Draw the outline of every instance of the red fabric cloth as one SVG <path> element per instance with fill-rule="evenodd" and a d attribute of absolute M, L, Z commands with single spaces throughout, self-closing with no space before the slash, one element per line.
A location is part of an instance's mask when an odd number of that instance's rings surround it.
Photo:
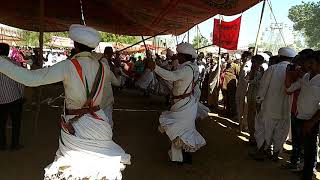
<path fill-rule="evenodd" d="M 220 24 L 220 20 L 218 19 L 214 19 L 214 23 L 213 44 L 229 50 L 237 50 L 239 35 L 241 23 L 241 15 L 240 17 L 230 22 L 221 21 L 221 26 Z"/>

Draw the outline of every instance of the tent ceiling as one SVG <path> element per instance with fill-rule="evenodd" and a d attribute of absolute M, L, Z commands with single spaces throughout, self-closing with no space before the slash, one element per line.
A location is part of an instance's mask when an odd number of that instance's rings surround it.
<path fill-rule="evenodd" d="M 262 0 L 82 0 L 86 24 L 102 31 L 128 35 L 153 35 L 166 31 L 162 34 L 182 34 L 195 25 L 217 14 L 234 15 L 245 11 Z M 31 0 L 27 1 L 21 0 L 17 0 L 10 3 L 2 3 L 0 10 L 0 23 L 27 30 L 39 31 L 39 14 L 40 0 Z M 62 31 L 66 31 L 71 24 L 80 22 L 80 5 L 79 0 L 45 0 L 45 32 Z"/>

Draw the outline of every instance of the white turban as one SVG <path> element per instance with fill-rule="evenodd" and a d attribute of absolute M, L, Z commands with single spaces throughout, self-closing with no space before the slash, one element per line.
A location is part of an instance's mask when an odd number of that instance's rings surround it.
<path fill-rule="evenodd" d="M 278 52 L 278 55 L 281 56 L 292 58 L 296 56 L 297 53 L 292 48 L 286 47 L 282 47 L 284 48 L 280 48 Z"/>
<path fill-rule="evenodd" d="M 264 59 L 265 61 L 269 62 L 270 56 L 268 54 L 264 53 L 258 53 L 258 55 L 261 55 Z"/>
<path fill-rule="evenodd" d="M 187 54 L 191 55 L 193 58 L 197 58 L 198 55 L 197 54 L 196 50 L 191 44 L 187 43 L 181 43 L 177 45 L 177 49 L 176 49 L 178 53 Z"/>
<path fill-rule="evenodd" d="M 91 48 L 96 48 L 99 44 L 101 40 L 101 36 L 99 32 L 96 30 L 90 27 L 85 26 L 77 24 L 74 24 L 70 26 L 69 31 L 69 38 L 73 40 L 74 41 L 87 46 Z"/>

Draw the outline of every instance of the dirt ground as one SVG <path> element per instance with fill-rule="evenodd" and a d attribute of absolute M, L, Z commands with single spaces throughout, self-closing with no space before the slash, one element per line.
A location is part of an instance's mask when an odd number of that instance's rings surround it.
<path fill-rule="evenodd" d="M 157 97 L 144 98 L 141 93 L 133 90 L 125 90 L 116 94 L 116 102 L 114 114 L 114 120 L 115 124 L 114 133 L 114 140 L 128 153 L 132 155 L 132 165 L 127 166 L 123 173 L 123 180 L 290 180 L 295 180 L 299 178 L 296 174 L 281 169 L 281 165 L 286 160 L 276 163 L 270 161 L 258 162 L 251 160 L 248 156 L 249 147 L 244 140 L 246 137 L 237 133 L 235 124 L 223 118 L 217 117 L 212 117 L 197 122 L 197 127 L 199 131 L 206 139 L 207 145 L 193 155 L 193 162 L 192 166 L 179 166 L 171 165 L 168 161 L 167 152 L 170 146 L 167 136 L 159 133 L 157 129 L 160 112 L 165 109 L 165 102 L 163 98 Z M 41 107 L 41 111 L 37 129 L 32 118 L 32 110 L 26 102 L 23 119 L 22 142 L 26 148 L 16 152 L 0 152 L 0 180 L 38 180 L 43 178 L 44 168 L 53 161 L 55 153 L 58 147 L 58 143 L 59 129 L 58 122 L 61 110 L 60 106 L 62 101 L 58 100 L 55 106 L 48 106 L 45 102 Z M 59 96 L 63 90 L 61 86 L 52 85 L 43 87 L 43 94 L 42 99 Z"/>

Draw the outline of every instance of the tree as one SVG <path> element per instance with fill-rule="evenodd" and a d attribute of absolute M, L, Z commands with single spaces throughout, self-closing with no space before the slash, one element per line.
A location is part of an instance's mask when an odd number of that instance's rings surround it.
<path fill-rule="evenodd" d="M 195 36 L 192 42 L 193 47 L 198 48 L 199 48 L 209 45 L 209 43 L 208 39 L 202 36 L 197 36 L 199 35 Z"/>
<path fill-rule="evenodd" d="M 134 36 L 130 36 L 120 35 L 104 32 L 100 32 L 102 37 L 102 41 L 107 42 L 118 42 L 128 44 L 132 44 L 138 42 L 138 38 Z"/>
<path fill-rule="evenodd" d="M 38 47 L 39 45 L 39 34 L 38 32 L 28 31 L 22 30 L 21 33 L 21 38 L 22 40 L 19 45 L 22 45 L 32 47 Z M 66 32 L 51 32 L 49 33 L 44 33 L 44 44 L 50 45 L 52 38 L 52 36 L 68 37 L 68 33 Z"/>
<path fill-rule="evenodd" d="M 288 16 L 290 20 L 294 22 L 294 30 L 299 31 L 304 34 L 306 42 L 310 48 L 320 48 L 320 35 L 319 37 L 320 31 L 320 2 L 303 2 L 302 4 L 291 7 L 289 11 L 289 15 Z"/>
<path fill-rule="evenodd" d="M 101 33 L 102 41 L 109 42 L 118 42 L 122 43 L 131 44 L 135 43 L 139 41 L 137 37 L 132 36 L 118 35 L 110 33 L 103 32 L 99 32 Z M 39 45 L 39 33 L 37 32 L 21 30 L 21 36 L 22 42 L 18 45 L 23 45 L 31 47 L 38 47 Z M 48 33 L 44 33 L 44 44 L 50 46 L 51 40 L 52 40 L 52 36 L 67 37 L 68 37 L 68 32 L 52 32 Z"/>

